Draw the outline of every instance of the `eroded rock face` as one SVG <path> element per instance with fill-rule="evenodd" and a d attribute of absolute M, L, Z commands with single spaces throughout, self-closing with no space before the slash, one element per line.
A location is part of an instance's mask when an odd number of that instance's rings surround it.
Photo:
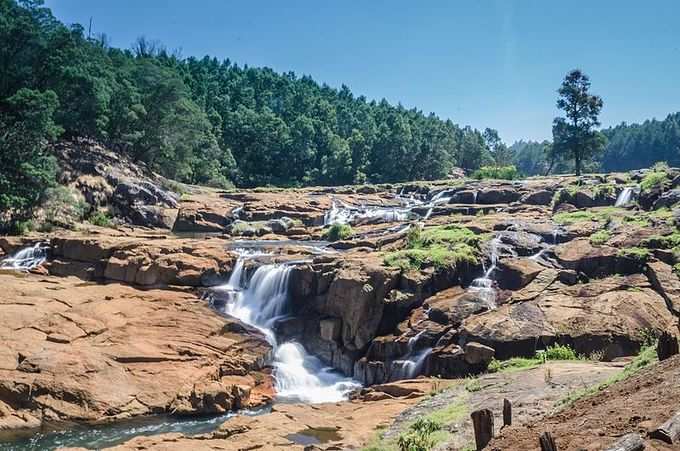
<path fill-rule="evenodd" d="M 467 340 L 476 341 L 495 348 L 497 358 L 503 359 L 515 355 L 533 355 L 535 351 L 557 341 L 569 344 L 579 353 L 587 355 L 594 351 L 603 350 L 605 360 L 636 352 L 644 341 L 643 330 L 661 331 L 673 329 L 676 319 L 666 307 L 666 301 L 652 287 L 644 275 L 637 274 L 629 276 L 614 276 L 577 285 L 569 286 L 556 282 L 534 299 L 505 305 L 485 314 L 471 317 L 464 321 L 460 333 Z"/>
<path fill-rule="evenodd" d="M 48 421 L 107 421 L 135 416 L 170 412 L 190 414 L 217 413 L 262 402 L 270 396 L 259 384 L 257 375 L 267 362 L 271 348 L 261 334 L 218 315 L 209 309 L 205 302 L 186 292 L 153 290 L 143 291 L 119 284 L 85 285 L 73 278 L 48 278 L 30 275 L 23 277 L 0 275 L 4 293 L 0 300 L 0 340 L 3 344 L 0 360 L 0 429 L 34 428 Z"/>

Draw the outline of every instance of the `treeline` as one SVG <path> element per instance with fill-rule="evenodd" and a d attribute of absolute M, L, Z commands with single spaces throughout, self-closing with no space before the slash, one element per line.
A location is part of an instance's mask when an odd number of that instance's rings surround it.
<path fill-rule="evenodd" d="M 664 120 L 648 120 L 641 124 L 622 124 L 601 130 L 608 140 L 602 153 L 584 162 L 587 172 L 603 172 L 624 171 L 649 167 L 660 161 L 665 161 L 671 166 L 680 166 L 680 112 L 668 115 Z M 510 146 L 513 162 L 519 172 L 525 175 L 545 175 L 549 167 L 552 143 L 548 141 L 539 142 L 521 140 Z M 550 173 L 570 173 L 574 171 L 573 162 L 567 159 L 557 158 Z"/>
<path fill-rule="evenodd" d="M 81 25 L 64 26 L 37 0 L 0 0 L 0 119 L 7 128 L 44 127 L 35 131 L 45 139 L 77 137 L 91 137 L 171 178 L 188 183 L 228 186 L 232 183 L 246 187 L 269 185 L 288 186 L 400 181 L 444 178 L 454 166 L 472 170 L 490 161 L 491 154 L 481 132 L 414 110 L 357 97 L 345 86 L 335 89 L 294 73 L 279 74 L 268 68 L 253 68 L 211 58 L 183 58 L 164 49 L 160 44 L 141 38 L 128 50 L 108 47 L 106 35 L 88 37 Z M 48 113 L 42 125 L 19 123 L 17 116 L 32 116 L 31 106 L 17 101 L 16 97 L 49 97 L 41 113 Z"/>
<path fill-rule="evenodd" d="M 680 112 L 668 116 L 663 120 L 648 120 L 641 124 L 629 124 L 623 123 L 617 126 L 602 130 L 609 141 L 601 160 L 601 167 L 603 171 L 618 171 L 648 167 L 659 161 L 665 161 L 672 166 L 680 166 Z"/>

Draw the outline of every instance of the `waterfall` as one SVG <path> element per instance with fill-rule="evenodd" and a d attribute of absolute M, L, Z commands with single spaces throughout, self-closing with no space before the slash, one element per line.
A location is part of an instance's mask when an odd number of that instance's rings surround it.
<path fill-rule="evenodd" d="M 615 203 L 615 207 L 622 207 L 627 205 L 631 202 L 634 195 L 635 194 L 634 187 L 625 187 L 618 195 Z"/>
<path fill-rule="evenodd" d="M 473 193 L 473 204 L 476 204 L 477 203 L 478 191 L 479 190 L 474 190 Z"/>
<path fill-rule="evenodd" d="M 395 360 L 391 362 L 390 369 L 390 381 L 394 381 L 404 379 L 411 379 L 417 377 L 421 371 L 424 364 L 427 358 L 432 352 L 432 348 L 426 348 L 410 357 L 405 359 Z"/>
<path fill-rule="evenodd" d="M 47 255 L 47 251 L 46 244 L 39 242 L 32 246 L 21 249 L 10 256 L 0 261 L 0 268 L 4 269 L 25 270 L 31 270 L 41 265 L 46 261 Z"/>
<path fill-rule="evenodd" d="M 494 282 L 492 278 L 493 272 L 496 270 L 499 257 L 498 250 L 500 243 L 500 239 L 497 237 L 490 241 L 490 256 L 491 264 L 482 277 L 474 279 L 469 289 L 478 294 L 479 298 L 487 305 L 489 309 L 494 309 L 497 307 L 496 302 L 496 291 L 494 287 Z"/>
<path fill-rule="evenodd" d="M 261 330 L 274 349 L 274 375 L 277 398 L 287 400 L 311 403 L 336 402 L 345 399 L 348 393 L 360 386 L 356 381 L 343 376 L 326 366 L 317 358 L 307 353 L 302 345 L 292 341 L 279 344 L 273 330 L 274 322 L 288 313 L 289 289 L 288 285 L 292 267 L 284 264 L 269 264 L 258 267 L 248 281 L 244 281 L 243 273 L 244 261 L 251 256 L 245 253 L 237 261 L 228 282 L 224 285 L 214 289 L 216 294 L 226 293 L 228 298 L 222 309 L 226 313 Z"/>

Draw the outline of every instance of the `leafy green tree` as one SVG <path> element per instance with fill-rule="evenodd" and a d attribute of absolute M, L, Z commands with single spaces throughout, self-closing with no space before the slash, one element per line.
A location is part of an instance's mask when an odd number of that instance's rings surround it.
<path fill-rule="evenodd" d="M 10 224 L 15 220 L 27 217 L 33 208 L 40 203 L 46 190 L 54 184 L 56 171 L 55 159 L 49 154 L 46 145 L 49 140 L 54 140 L 62 130 L 53 123 L 53 115 L 58 103 L 56 94 L 51 91 L 40 92 L 23 88 L 0 104 L 0 210 L 4 216 L 0 219 L 5 225 Z"/>
<path fill-rule="evenodd" d="M 606 143 L 606 139 L 603 134 L 594 129 L 600 125 L 598 116 L 604 103 L 599 96 L 590 94 L 589 90 L 591 85 L 589 77 L 576 68 L 567 74 L 558 92 L 557 107 L 565 112 L 565 117 L 555 118 L 553 124 L 553 151 L 558 155 L 568 155 L 574 159 L 576 175 L 580 177 L 583 161 L 596 155 L 603 150 Z"/>

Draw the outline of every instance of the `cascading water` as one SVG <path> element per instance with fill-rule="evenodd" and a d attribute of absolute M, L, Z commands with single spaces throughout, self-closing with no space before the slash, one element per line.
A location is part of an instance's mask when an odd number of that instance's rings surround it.
<path fill-rule="evenodd" d="M 482 277 L 474 279 L 469 289 L 471 291 L 475 292 L 484 303 L 486 303 L 489 309 L 494 309 L 497 307 L 496 302 L 496 291 L 494 287 L 494 282 L 492 278 L 493 272 L 496 270 L 499 256 L 498 255 L 498 250 L 500 243 L 500 239 L 497 237 L 490 241 L 490 258 L 491 264 Z"/>
<path fill-rule="evenodd" d="M 23 248 L 10 256 L 0 261 L 0 268 L 4 269 L 23 270 L 31 270 L 41 265 L 46 261 L 47 255 L 47 249 L 45 243 L 36 243 L 34 246 Z"/>
<path fill-rule="evenodd" d="M 246 256 L 242 256 L 238 260 L 227 284 L 216 288 L 217 293 L 227 293 L 229 298 L 223 308 L 224 312 L 261 330 L 274 348 L 274 374 L 278 399 L 312 403 L 335 402 L 345 399 L 348 393 L 360 386 L 358 382 L 343 376 L 322 364 L 319 359 L 307 353 L 303 346 L 295 341 L 278 344 L 272 328 L 275 321 L 288 313 L 288 282 L 292 267 L 287 265 L 279 264 L 264 265 L 257 268 L 247 284 L 243 280 L 243 269 Z"/>
<path fill-rule="evenodd" d="M 390 379 L 391 381 L 414 378 L 419 374 L 427 358 L 432 352 L 432 348 L 427 348 L 416 352 L 415 348 L 418 340 L 425 331 L 424 329 L 409 339 L 407 346 L 408 346 L 408 350 L 405 356 L 400 359 L 392 361 L 390 367 Z"/>
<path fill-rule="evenodd" d="M 615 207 L 622 207 L 628 205 L 632 200 L 635 193 L 634 187 L 625 187 L 618 195 L 615 203 Z"/>

